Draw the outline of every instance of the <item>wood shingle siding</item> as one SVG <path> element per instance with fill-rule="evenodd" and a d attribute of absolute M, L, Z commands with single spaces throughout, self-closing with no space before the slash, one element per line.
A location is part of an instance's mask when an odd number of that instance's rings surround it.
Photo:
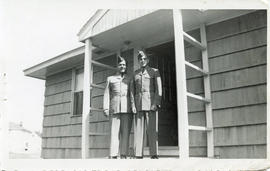
<path fill-rule="evenodd" d="M 250 49 L 266 45 L 266 33 L 267 31 L 265 27 L 261 28 L 257 29 L 259 30 L 252 30 L 252 31 L 239 34 L 229 37 L 222 39 L 221 39 L 214 41 L 208 42 L 209 53 L 209 57 L 211 58 L 229 54 L 237 52 L 239 52 Z"/>
<path fill-rule="evenodd" d="M 43 127 L 58 126 L 62 125 L 66 125 L 70 124 L 70 120 L 69 117 L 65 116 L 70 114 L 64 114 L 62 115 L 54 115 L 47 117 L 49 116 L 44 117 L 43 123 Z"/>
<path fill-rule="evenodd" d="M 245 66 L 243 66 L 244 60 L 242 60 L 243 62 L 241 67 L 237 68 L 236 64 L 242 62 L 239 60 L 240 61 L 233 60 L 235 61 L 228 62 L 226 65 L 226 61 L 222 64 L 219 65 L 223 67 L 217 68 L 220 71 L 215 71 L 215 67 L 211 70 L 211 90 L 214 91 L 218 91 L 223 90 L 240 87 L 248 86 L 257 84 L 262 83 L 266 83 L 266 61 L 265 57 L 264 57 L 263 61 L 255 61 L 249 60 L 249 65 Z M 187 84 L 188 91 L 196 93 L 202 93 L 203 91 L 203 87 L 202 83 L 203 79 L 201 76 L 200 78 L 188 79 Z M 266 55 L 266 50 L 264 47 L 264 56 L 267 56 Z M 257 58 L 254 56 L 252 56 L 252 59 Z M 211 60 L 210 59 L 211 63 L 215 63 Z M 249 79 L 249 77 L 251 77 L 254 79 Z M 229 59 L 225 58 L 223 58 L 227 60 Z M 242 55 L 245 56 L 245 54 Z M 220 61 L 215 61 L 218 62 Z M 222 62 L 221 60 L 220 63 Z"/>
<path fill-rule="evenodd" d="M 253 12 L 239 17 L 234 18 L 214 24 L 208 26 L 207 29 L 207 40 L 209 41 L 213 41 L 224 38 L 230 36 L 236 35 L 237 34 L 267 26 L 266 19 L 266 13 L 265 9 L 260 11 Z"/>
<path fill-rule="evenodd" d="M 51 86 L 46 86 L 45 95 L 46 96 L 54 95 L 57 94 L 65 92 L 71 91 L 71 80 L 66 80 L 68 81 L 64 81 L 57 84 L 49 85 Z"/>
<path fill-rule="evenodd" d="M 250 67 L 255 66 L 266 64 L 266 44 L 262 46 L 255 47 L 252 49 L 248 49 L 244 51 L 236 52 L 232 54 L 229 54 L 215 58 L 210 58 L 210 68 L 211 74 L 216 74 L 222 72 L 228 71 L 237 70 Z"/>
<path fill-rule="evenodd" d="M 52 115 L 58 115 L 69 114 L 70 112 L 70 104 L 71 106 L 70 102 L 66 102 L 68 103 L 57 104 L 49 105 L 44 107 L 44 117 L 46 117 Z"/>
<path fill-rule="evenodd" d="M 219 110 L 215 110 L 214 113 L 215 113 L 213 117 L 214 125 L 215 128 L 224 127 L 242 126 L 256 124 L 266 124 L 265 116 L 266 108 L 266 104 L 260 104 L 256 105 L 251 105 L 234 108 L 230 108 Z M 222 117 L 224 119 L 219 119 Z"/>
<path fill-rule="evenodd" d="M 243 145 L 239 146 L 235 145 L 233 146 L 229 146 L 215 147 L 215 153 L 216 157 L 225 158 L 265 158 L 266 156 L 266 145 L 264 144 L 262 145 Z"/>
<path fill-rule="evenodd" d="M 70 159 L 76 158 L 80 158 L 81 156 L 81 150 L 76 148 L 72 149 L 73 148 L 44 148 L 42 152 L 42 156 L 44 156 L 44 158 L 57 158 L 61 159 L 66 158 L 72 158 Z"/>
<path fill-rule="evenodd" d="M 46 143 L 47 144 L 42 147 L 46 148 L 80 148 L 81 146 L 81 137 L 66 137 L 64 138 L 58 137 L 54 138 L 46 138 L 44 139 Z"/>
<path fill-rule="evenodd" d="M 97 158 L 98 157 L 105 158 L 105 156 L 108 156 L 109 152 L 109 148 L 90 148 L 89 154 L 90 153 L 89 157 L 92 158 Z"/>
<path fill-rule="evenodd" d="M 265 103 L 266 101 L 266 85 L 256 85 L 256 86 L 240 88 L 223 91 L 213 93 L 212 97 L 213 101 L 213 109 L 219 109 L 230 108 L 234 107 L 250 105 L 257 104 Z"/>
<path fill-rule="evenodd" d="M 64 92 L 57 94 L 46 96 L 44 105 L 46 106 L 51 105 L 66 103 L 67 103 L 71 101 L 71 91 L 67 91 L 69 92 Z"/>
<path fill-rule="evenodd" d="M 206 147 L 202 147 L 196 146 L 197 147 L 193 146 L 195 147 L 191 147 L 189 148 L 190 156 L 191 157 L 207 157 L 207 154 L 206 156 L 207 152 L 207 148 Z"/>
<path fill-rule="evenodd" d="M 248 125 L 227 127 L 223 127 L 215 128 L 214 135 L 215 133 L 215 146 L 220 146 L 249 145 L 261 145 L 265 144 L 266 140 L 266 137 L 261 136 L 266 134 L 266 124 L 256 124 L 254 125 Z"/>
<path fill-rule="evenodd" d="M 242 36 L 241 39 L 248 39 L 240 41 L 238 38 L 234 40 L 218 40 L 220 45 L 219 47 L 212 41 L 212 47 L 209 43 L 209 52 L 217 56 L 209 56 L 209 64 L 210 74 L 217 74 L 220 72 L 222 72 L 249 67 L 265 64 L 267 59 L 265 58 L 266 52 L 266 28 L 264 28 L 264 31 L 258 32 L 254 35 L 248 34 Z M 195 78 L 201 76 L 198 72 L 188 69 L 187 72 L 187 79 Z M 197 60 L 191 63 L 201 67 L 201 61 Z M 246 38 L 244 37 L 257 37 L 255 38 Z M 233 47 L 225 46 L 226 44 Z M 223 52 L 218 51 L 219 48 Z M 210 51 L 213 49 L 214 52 Z M 221 45 L 225 47 L 220 47 Z M 235 50 L 235 52 L 232 51 Z"/>
<path fill-rule="evenodd" d="M 58 115 L 53 115 L 44 117 L 43 126 L 46 127 L 60 126 L 67 125 L 77 125 L 82 123 L 82 118 L 79 116 L 72 117 L 70 118 L 69 112 L 68 114 Z"/>
<path fill-rule="evenodd" d="M 206 116 L 204 111 L 200 112 L 189 112 L 188 118 L 189 120 L 189 125 L 204 126 L 206 126 Z"/>
<path fill-rule="evenodd" d="M 94 123 L 90 123 L 90 132 L 100 133 L 107 134 L 109 135 L 110 129 L 110 123 L 108 122 L 96 122 Z"/>
<path fill-rule="evenodd" d="M 51 76 L 47 77 L 46 82 L 46 87 L 54 84 L 58 84 L 62 82 L 64 82 L 70 80 L 71 80 L 71 75 L 72 71 L 71 70 L 67 70 L 60 73 L 56 74 L 55 74 Z"/>
<path fill-rule="evenodd" d="M 90 139 L 90 148 L 103 149 L 108 149 L 109 145 L 110 145 L 109 136 L 95 136 L 94 138 Z M 106 157 L 108 155 L 107 153 Z"/>
<path fill-rule="evenodd" d="M 43 131 L 42 136 L 42 157 L 47 158 L 80 158 L 80 148 L 81 126 L 81 117 L 71 117 L 70 111 L 71 107 L 71 70 L 67 70 L 60 73 L 47 77 L 46 82 L 44 109 Z"/>
<path fill-rule="evenodd" d="M 216 157 L 225 158 L 262 158 L 266 156 L 266 61 L 266 11 L 256 11 L 256 12 L 207 26 L 208 49 L 212 98 L 213 114 L 215 153 Z M 189 120 L 189 124 L 203 126 L 205 125 L 204 107 L 203 103 L 192 99 L 188 98 Z M 188 91 L 203 96 L 203 77 L 197 72 L 187 69 L 187 87 Z M 197 131 L 197 133 L 190 133 L 190 151 L 192 157 L 194 152 L 193 148 L 206 145 L 206 137 Z M 188 60 L 194 64 L 201 67 L 201 56 L 199 51 L 188 45 L 185 50 Z M 201 147 L 200 150 L 195 150 L 196 154 L 202 151 L 201 155 L 206 155 Z M 198 30 L 195 30 L 191 33 L 198 38 Z"/>

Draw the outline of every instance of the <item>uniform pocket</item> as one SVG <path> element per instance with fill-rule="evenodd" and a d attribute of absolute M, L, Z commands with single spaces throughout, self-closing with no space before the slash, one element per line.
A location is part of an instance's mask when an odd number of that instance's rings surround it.
<path fill-rule="evenodd" d="M 121 92 L 120 91 L 120 82 L 115 80 L 116 81 L 111 81 L 110 84 L 110 88 L 113 93 Z"/>
<path fill-rule="evenodd" d="M 153 78 L 149 75 L 145 75 L 144 78 L 149 79 Z"/>

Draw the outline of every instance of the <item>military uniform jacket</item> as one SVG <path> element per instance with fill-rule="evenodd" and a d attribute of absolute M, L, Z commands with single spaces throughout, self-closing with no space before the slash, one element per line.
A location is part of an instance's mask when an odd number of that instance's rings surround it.
<path fill-rule="evenodd" d="M 131 78 L 126 75 L 122 78 L 121 75 L 115 75 L 107 78 L 107 81 L 104 93 L 103 104 L 103 108 L 104 110 L 108 109 L 110 114 L 123 113 L 130 113 L 131 111 L 130 98 L 130 86 Z"/>
<path fill-rule="evenodd" d="M 151 67 L 147 66 L 144 71 L 143 73 L 141 68 L 135 71 L 132 81 L 131 90 L 131 102 L 133 107 L 135 105 L 137 111 L 147 111 L 151 110 L 151 106 L 154 105 L 160 106 L 161 102 L 162 92 L 162 85 L 159 70 Z"/>

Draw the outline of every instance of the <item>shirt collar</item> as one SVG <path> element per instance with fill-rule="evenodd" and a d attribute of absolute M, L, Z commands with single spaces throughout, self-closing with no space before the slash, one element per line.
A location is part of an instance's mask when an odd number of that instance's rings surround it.
<path fill-rule="evenodd" d="M 145 68 L 144 73 L 141 67 L 140 71 L 140 74 L 143 75 L 147 74 L 148 72 L 149 67 L 148 64 Z"/>
<path fill-rule="evenodd" d="M 121 74 L 117 73 L 116 76 L 117 79 L 121 79 L 121 77 L 122 79 Z M 123 77 L 124 80 L 126 78 L 126 74 L 124 74 Z"/>

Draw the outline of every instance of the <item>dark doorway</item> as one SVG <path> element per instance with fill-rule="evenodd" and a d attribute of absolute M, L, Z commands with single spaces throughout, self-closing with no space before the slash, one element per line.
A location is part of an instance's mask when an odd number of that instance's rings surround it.
<path fill-rule="evenodd" d="M 161 109 L 159 111 L 158 124 L 159 122 L 158 133 L 159 146 L 178 146 L 178 142 L 177 111 L 177 106 L 176 83 L 175 60 L 174 42 L 170 42 L 164 44 L 153 47 L 146 49 L 146 52 L 150 53 L 150 61 L 149 65 L 154 68 L 158 68 L 159 69 L 162 81 L 163 92 Z"/>

